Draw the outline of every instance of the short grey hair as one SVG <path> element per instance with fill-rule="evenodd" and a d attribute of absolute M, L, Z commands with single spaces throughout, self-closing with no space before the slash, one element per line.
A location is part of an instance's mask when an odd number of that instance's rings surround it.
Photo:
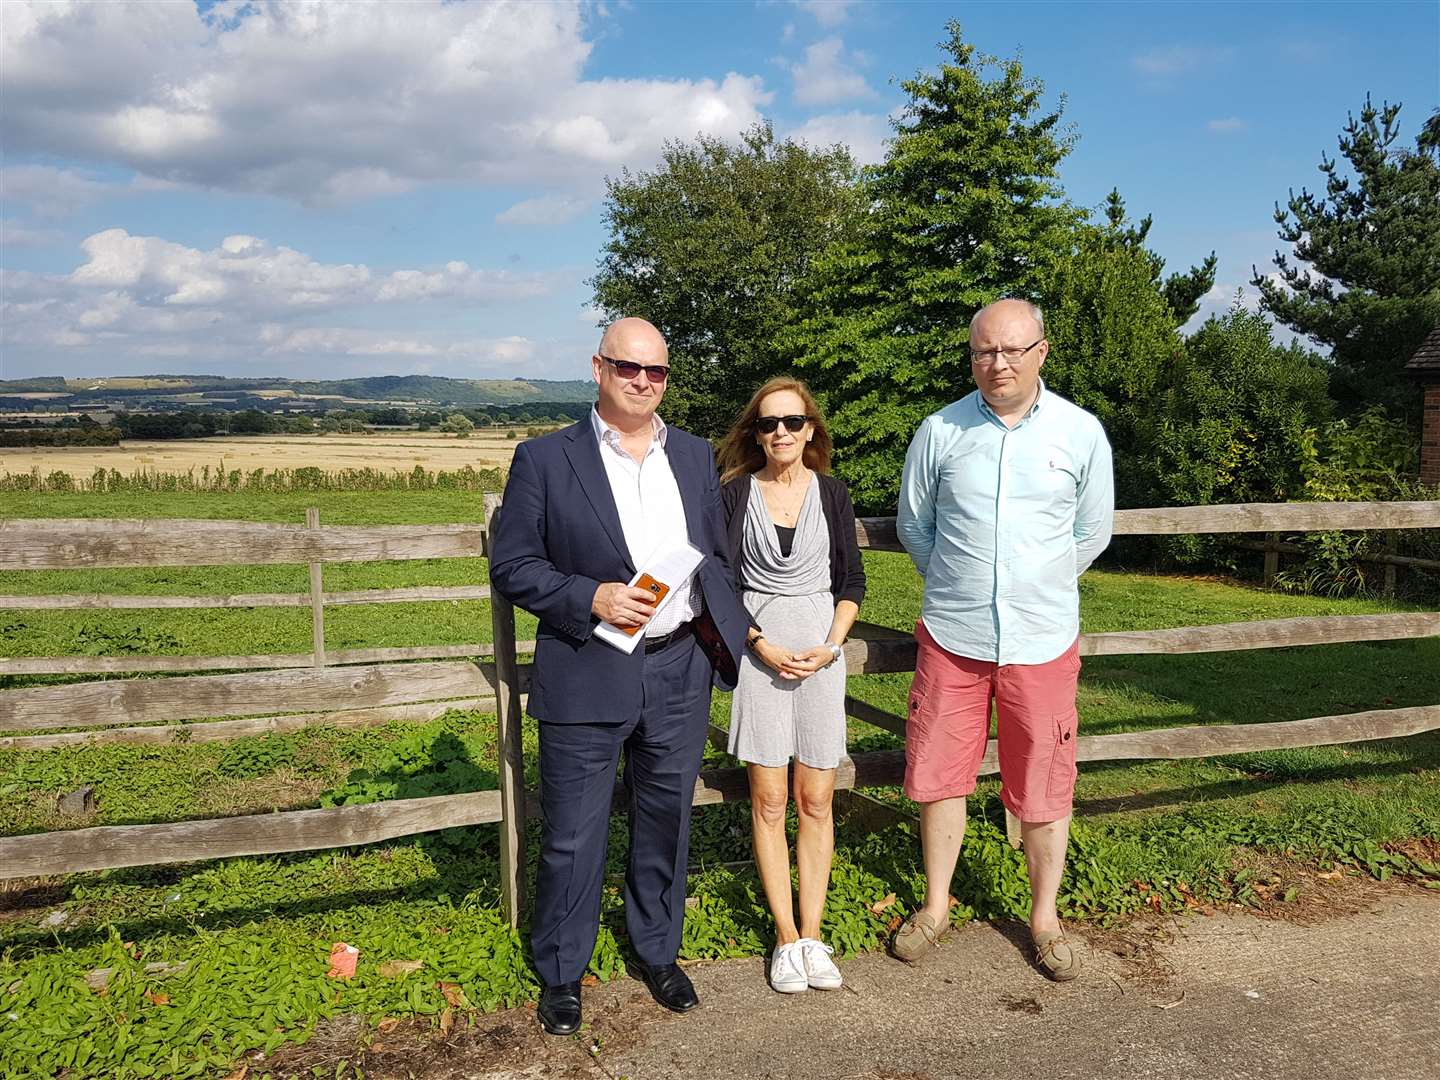
<path fill-rule="evenodd" d="M 1042 337 L 1046 334 L 1043 310 L 1039 306 L 1028 300 L 1020 297 L 1002 297 L 978 310 L 972 317 L 969 326 L 970 331 L 973 335 L 974 327 L 982 315 L 997 305 L 1009 301 L 1017 302 L 1025 306 L 1029 315 L 1033 318 Z"/>

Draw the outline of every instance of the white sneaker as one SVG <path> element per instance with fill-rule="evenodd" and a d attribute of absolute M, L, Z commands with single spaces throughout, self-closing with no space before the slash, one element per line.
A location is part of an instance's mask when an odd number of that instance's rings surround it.
<path fill-rule="evenodd" d="M 834 950 L 815 939 L 802 938 L 795 944 L 800 952 L 807 982 L 809 987 L 822 990 L 831 990 L 841 988 L 843 980 L 840 972 L 830 958 Z"/>
<path fill-rule="evenodd" d="M 770 982 L 773 989 L 781 993 L 796 993 L 808 990 L 809 984 L 799 942 L 785 945 L 777 945 L 774 950 L 770 970 Z"/>

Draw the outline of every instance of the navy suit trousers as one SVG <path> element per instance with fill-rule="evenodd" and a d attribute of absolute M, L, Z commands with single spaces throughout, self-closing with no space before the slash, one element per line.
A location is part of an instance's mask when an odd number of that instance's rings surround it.
<path fill-rule="evenodd" d="M 712 670 L 691 636 L 644 656 L 642 707 L 638 715 L 620 724 L 540 723 L 540 774 L 544 832 L 536 880 L 531 943 L 537 972 L 546 986 L 580 980 L 592 956 L 598 932 L 607 847 L 609 815 L 617 767 L 623 751 L 629 808 L 630 842 L 624 901 L 627 932 L 636 957 L 649 965 L 673 963 L 679 951 L 685 910 L 690 819 L 694 788 L 707 738 Z"/>

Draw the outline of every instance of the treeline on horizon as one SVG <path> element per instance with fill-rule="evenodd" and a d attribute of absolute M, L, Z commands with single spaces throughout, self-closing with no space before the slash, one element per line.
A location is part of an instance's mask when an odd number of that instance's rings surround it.
<path fill-rule="evenodd" d="M 193 407 L 182 402 L 166 401 L 181 393 L 233 393 L 242 405 L 263 411 L 310 406 L 321 409 L 331 407 L 323 400 L 289 397 L 264 399 L 253 392 L 264 390 L 288 390 L 295 394 L 379 401 L 414 401 L 417 406 L 482 405 L 501 407 L 530 406 L 544 402 L 588 402 L 594 399 L 594 385 L 589 379 L 553 380 L 519 378 L 508 380 L 466 379 L 422 375 L 378 376 L 338 380 L 302 380 L 194 375 L 157 374 L 125 378 L 184 385 L 149 387 L 101 387 L 92 390 L 77 384 L 94 381 L 53 376 L 16 380 L 0 380 L 0 409 L 51 408 L 57 403 L 22 398 L 15 395 L 39 393 L 62 393 L 68 396 L 65 404 L 112 400 L 155 399 L 156 403 L 177 408 Z M 222 403 L 202 400 L 194 405 L 203 407 Z"/>
<path fill-rule="evenodd" d="M 592 282 L 594 304 L 608 317 L 639 314 L 667 335 L 673 370 L 665 417 L 711 439 L 726 431 L 754 388 L 778 373 L 805 377 L 827 414 L 836 445 L 835 466 L 863 513 L 892 513 L 906 446 L 923 417 L 974 389 L 968 357 L 968 322 L 977 309 L 1002 296 L 1024 297 L 1042 306 L 1052 353 L 1043 373 L 1048 386 L 1100 417 L 1114 446 L 1121 507 L 1310 499 L 1397 498 L 1414 491 L 1421 395 L 1402 367 L 1440 317 L 1440 112 L 1422 120 L 1412 145 L 1401 140 L 1401 105 L 1360 103 L 1358 114 L 1338 119 L 1339 154 L 1320 161 L 1321 191 L 1276 192 L 1277 240 L 1293 248 L 1249 275 L 1262 300 L 1258 312 L 1238 302 L 1188 335 L 1180 331 L 1215 285 L 1215 255 L 1197 251 L 1194 265 L 1173 271 L 1147 246 L 1151 217 L 1133 217 L 1117 187 L 1098 211 L 1073 204 L 1059 182 L 1060 167 L 1079 137 L 1017 60 L 984 56 L 950 22 L 939 65 L 900 83 L 906 95 L 883 163 L 858 169 L 845 146 L 814 148 L 756 126 L 737 144 L 710 137 L 668 144 L 659 167 L 609 179 L 603 216 L 609 233 Z M 1276 322 L 1326 350 L 1275 342 Z M 1182 539 L 1169 549 L 1198 555 L 1204 542 Z"/>
<path fill-rule="evenodd" d="M 450 430 L 444 426 L 459 414 L 477 428 L 564 424 L 584 417 L 591 406 L 584 402 L 537 402 L 518 407 L 498 409 L 450 408 L 443 410 L 401 407 L 330 409 L 322 415 L 267 413 L 254 409 L 235 411 L 211 408 L 152 413 L 118 413 L 109 424 L 102 425 L 86 414 L 63 418 L 57 424 L 18 419 L 0 423 L 0 447 L 118 445 L 122 439 L 162 440 L 281 434 L 311 435 L 364 433 L 374 427 L 412 428 L 419 431 Z"/>

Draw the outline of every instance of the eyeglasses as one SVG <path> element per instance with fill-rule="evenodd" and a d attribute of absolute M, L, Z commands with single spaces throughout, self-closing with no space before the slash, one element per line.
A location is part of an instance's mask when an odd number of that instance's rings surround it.
<path fill-rule="evenodd" d="M 786 416 L 768 416 L 758 417 L 755 422 L 755 427 L 758 432 L 765 434 L 773 434 L 782 424 L 788 433 L 800 433 L 813 418 L 799 414 Z"/>
<path fill-rule="evenodd" d="M 613 366 L 618 376 L 624 379 L 633 379 L 643 371 L 651 383 L 662 383 L 667 380 L 670 369 L 667 365 L 643 365 L 632 361 L 618 360 L 597 353 L 600 359 Z"/>
<path fill-rule="evenodd" d="M 1003 359 L 1008 363 L 1013 365 L 1021 360 L 1033 349 L 1047 339 L 1043 336 L 1024 348 L 1000 349 L 994 349 L 983 352 L 970 352 L 970 358 L 973 365 L 979 367 L 989 367 L 994 365 L 998 359 Z"/>

